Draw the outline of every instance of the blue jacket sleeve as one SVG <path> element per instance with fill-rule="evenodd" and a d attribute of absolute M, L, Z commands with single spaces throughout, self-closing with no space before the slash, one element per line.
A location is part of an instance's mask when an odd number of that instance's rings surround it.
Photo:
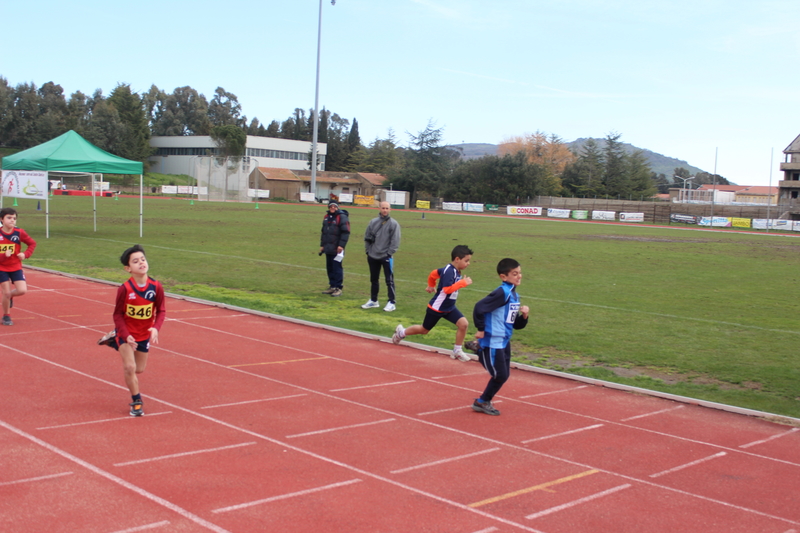
<path fill-rule="evenodd" d="M 505 305 L 505 294 L 502 287 L 498 287 L 485 297 L 476 303 L 473 312 L 473 322 L 478 331 L 485 331 L 485 315 L 504 305 Z"/>

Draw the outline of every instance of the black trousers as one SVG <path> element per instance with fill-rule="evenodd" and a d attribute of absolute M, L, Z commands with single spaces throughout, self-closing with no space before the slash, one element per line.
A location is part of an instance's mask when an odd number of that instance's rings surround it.
<path fill-rule="evenodd" d="M 378 297 L 380 282 L 380 273 L 382 268 L 384 273 L 386 285 L 387 285 L 389 302 L 395 303 L 395 288 L 393 272 L 393 258 L 390 257 L 383 260 L 377 260 L 367 256 L 370 271 L 371 291 L 370 301 L 377 301 Z"/>
<path fill-rule="evenodd" d="M 480 399 L 484 401 L 491 401 L 504 384 L 508 379 L 510 375 L 511 349 L 509 342 L 503 349 L 485 348 L 481 348 L 478 354 L 479 360 L 486 370 L 490 373 L 491 377 Z"/>

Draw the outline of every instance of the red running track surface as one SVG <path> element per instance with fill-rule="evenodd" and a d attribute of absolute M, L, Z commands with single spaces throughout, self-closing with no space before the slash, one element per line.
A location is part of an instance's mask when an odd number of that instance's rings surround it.
<path fill-rule="evenodd" d="M 0 529 L 5 532 L 202 532 L 515 532 L 800 532 L 800 430 L 759 419 L 517 370 L 495 400 L 503 415 L 496 418 L 473 412 L 469 406 L 489 377 L 476 362 L 463 363 L 409 346 L 170 297 L 167 320 L 140 382 L 147 415 L 138 419 L 127 416 L 129 399 L 117 353 L 94 343 L 110 328 L 116 286 L 27 269 L 29 293 L 14 303 L 13 326 L 0 328 Z"/>

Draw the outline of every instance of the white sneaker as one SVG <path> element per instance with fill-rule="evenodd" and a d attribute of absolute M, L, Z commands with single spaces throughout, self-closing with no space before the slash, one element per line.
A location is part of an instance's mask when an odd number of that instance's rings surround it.
<path fill-rule="evenodd" d="M 471 360 L 470 356 L 463 352 L 463 350 L 459 349 L 457 351 L 455 350 L 451 353 L 450 357 L 453 359 L 457 359 L 463 362 L 469 361 Z"/>
<path fill-rule="evenodd" d="M 380 307 L 379 302 L 370 300 L 361 306 L 362 309 L 367 309 L 376 308 Z"/>
<path fill-rule="evenodd" d="M 395 310 L 397 308 L 396 307 L 395 303 L 390 302 L 389 301 L 383 310 L 387 312 L 391 312 Z"/>
<path fill-rule="evenodd" d="M 404 329 L 402 325 L 400 323 L 396 328 L 395 332 L 392 337 L 392 342 L 395 344 L 399 344 L 401 340 L 405 337 Z"/>

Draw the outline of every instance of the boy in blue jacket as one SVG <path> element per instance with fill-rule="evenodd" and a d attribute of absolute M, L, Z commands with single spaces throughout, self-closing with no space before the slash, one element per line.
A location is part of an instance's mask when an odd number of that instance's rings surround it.
<path fill-rule="evenodd" d="M 528 324 L 529 306 L 520 306 L 519 297 L 515 288 L 520 284 L 522 277 L 520 264 L 515 259 L 505 258 L 497 264 L 497 273 L 503 283 L 487 296 L 476 303 L 473 313 L 473 321 L 478 331 L 475 336 L 478 341 L 478 354 L 479 360 L 491 377 L 482 395 L 474 401 L 472 407 L 474 411 L 496 416 L 501 414 L 490 402 L 510 376 L 511 349 L 510 340 L 514 329 L 522 329 Z"/>

